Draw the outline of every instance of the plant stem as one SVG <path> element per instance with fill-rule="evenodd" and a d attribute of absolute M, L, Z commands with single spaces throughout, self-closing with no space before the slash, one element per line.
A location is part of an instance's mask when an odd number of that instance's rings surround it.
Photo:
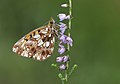
<path fill-rule="evenodd" d="M 72 12 L 72 0 L 69 0 L 69 13 L 70 17 L 68 27 L 68 36 L 70 37 L 71 24 L 72 20 L 71 22 L 72 18 L 71 20 Z M 68 78 L 68 74 L 69 64 L 69 60 L 66 64 L 67 68 L 65 71 L 65 80 L 66 84 L 67 84 Z M 67 45 L 68 53 L 70 50 L 70 45 L 69 44 Z M 69 53 L 68 55 L 69 58 Z"/>
<path fill-rule="evenodd" d="M 72 0 L 69 0 L 69 13 L 70 17 L 72 16 Z M 71 17 L 69 20 L 69 30 L 71 29 L 71 19 L 72 21 Z M 70 36 L 70 32 L 69 32 L 69 36 Z"/>
<path fill-rule="evenodd" d="M 72 0 L 69 0 L 69 13 L 70 17 L 72 16 Z M 72 24 L 70 23 L 72 23 L 72 19 L 71 18 L 69 19 L 68 30 L 68 36 L 70 36 L 70 32 Z M 68 51 L 70 51 L 70 47 L 69 43 L 67 47 Z"/>

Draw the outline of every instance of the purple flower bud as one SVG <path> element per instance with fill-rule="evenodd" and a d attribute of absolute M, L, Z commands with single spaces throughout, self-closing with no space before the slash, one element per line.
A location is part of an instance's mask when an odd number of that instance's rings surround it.
<path fill-rule="evenodd" d="M 61 46 L 58 50 L 59 53 L 62 54 L 66 51 L 65 50 L 64 46 Z"/>
<path fill-rule="evenodd" d="M 67 68 L 66 65 L 63 64 L 58 67 L 62 70 L 65 70 Z"/>
<path fill-rule="evenodd" d="M 69 45 L 72 46 L 72 42 L 73 42 L 72 38 L 68 36 L 68 37 L 66 38 L 67 44 L 71 44 Z"/>
<path fill-rule="evenodd" d="M 66 40 L 67 36 L 63 34 L 62 34 L 60 38 L 59 37 L 60 41 L 63 41 L 61 42 L 66 43 Z"/>
<path fill-rule="evenodd" d="M 61 22 L 62 21 L 66 19 L 66 14 L 58 14 L 58 16 Z"/>
<path fill-rule="evenodd" d="M 59 24 L 60 28 L 62 28 L 66 27 L 66 24 L 61 22 L 59 23 L 60 25 Z"/>
<path fill-rule="evenodd" d="M 63 62 L 65 62 L 69 61 L 69 57 L 67 56 L 63 56 Z"/>
<path fill-rule="evenodd" d="M 59 14 L 58 15 L 58 16 L 61 22 L 62 21 L 66 19 L 69 20 L 70 19 L 70 15 L 65 16 L 67 15 L 63 13 Z"/>
<path fill-rule="evenodd" d="M 67 19 L 69 20 L 70 19 L 70 15 L 68 15 L 64 18 Z"/>
<path fill-rule="evenodd" d="M 64 46 L 60 44 L 63 42 L 60 42 L 59 45 L 59 47 L 64 47 Z"/>
<path fill-rule="evenodd" d="M 61 36 L 59 38 L 62 43 L 66 44 L 70 44 L 70 46 L 72 46 L 72 42 L 73 42 L 72 38 L 63 34 L 61 34 Z"/>
<path fill-rule="evenodd" d="M 63 57 L 57 57 L 56 60 L 56 62 L 62 62 L 63 61 Z"/>
<path fill-rule="evenodd" d="M 64 33 L 67 28 L 66 24 L 65 24 L 61 22 L 60 23 L 59 27 L 60 26 L 61 33 Z"/>

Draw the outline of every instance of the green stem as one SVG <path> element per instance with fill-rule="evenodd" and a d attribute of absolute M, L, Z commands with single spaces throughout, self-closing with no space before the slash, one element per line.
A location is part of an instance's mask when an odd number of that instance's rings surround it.
<path fill-rule="evenodd" d="M 71 26 L 72 20 L 71 22 L 72 18 L 71 20 L 72 12 L 72 0 L 69 0 L 69 13 L 70 17 L 68 27 L 68 35 L 70 38 L 70 32 L 71 28 L 72 24 Z M 69 64 L 69 60 L 66 64 L 67 68 L 65 71 L 65 80 L 66 84 L 67 84 L 68 78 L 68 74 Z M 68 43 L 67 47 L 69 53 L 70 50 L 70 45 Z M 69 58 L 69 55 L 68 56 Z"/>
<path fill-rule="evenodd" d="M 67 84 L 68 78 L 68 74 L 69 62 L 66 63 L 67 69 L 65 71 L 65 78 L 66 84 Z"/>
<path fill-rule="evenodd" d="M 72 15 L 72 0 L 69 0 L 69 14 L 71 18 Z M 71 29 L 71 19 L 69 19 L 69 29 Z"/>
<path fill-rule="evenodd" d="M 69 12 L 70 18 L 72 15 L 72 0 L 69 0 Z M 71 18 L 69 19 L 68 30 L 68 36 L 70 36 L 70 32 L 72 24 L 70 23 L 72 23 L 72 19 Z M 70 45 L 68 43 L 68 47 L 67 48 L 69 52 L 70 50 Z"/>

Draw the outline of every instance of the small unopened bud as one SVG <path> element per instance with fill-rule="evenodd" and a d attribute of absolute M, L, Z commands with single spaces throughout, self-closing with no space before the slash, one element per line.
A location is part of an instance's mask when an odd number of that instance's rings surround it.
<path fill-rule="evenodd" d="M 67 19 L 69 20 L 71 18 L 70 15 L 68 15 L 64 18 Z"/>
<path fill-rule="evenodd" d="M 62 4 L 61 7 L 68 7 L 68 4 Z"/>
<path fill-rule="evenodd" d="M 68 62 L 69 61 L 69 57 L 67 56 L 63 56 L 63 62 Z"/>
<path fill-rule="evenodd" d="M 59 66 L 60 70 L 66 70 L 67 66 L 66 68 L 66 65 L 63 64 Z"/>
<path fill-rule="evenodd" d="M 56 62 L 62 62 L 63 61 L 63 57 L 57 57 L 56 60 Z"/>

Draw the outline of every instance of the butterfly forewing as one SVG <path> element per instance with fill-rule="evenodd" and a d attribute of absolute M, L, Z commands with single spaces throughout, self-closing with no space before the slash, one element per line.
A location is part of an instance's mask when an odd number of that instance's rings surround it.
<path fill-rule="evenodd" d="M 48 25 L 38 28 L 29 33 L 23 37 L 17 42 L 14 44 L 13 48 L 13 52 L 14 52 L 22 56 L 36 59 L 41 61 L 44 60 L 52 55 L 54 48 L 55 39 L 55 35 L 52 29 L 53 29 L 53 25 L 49 24 Z"/>

